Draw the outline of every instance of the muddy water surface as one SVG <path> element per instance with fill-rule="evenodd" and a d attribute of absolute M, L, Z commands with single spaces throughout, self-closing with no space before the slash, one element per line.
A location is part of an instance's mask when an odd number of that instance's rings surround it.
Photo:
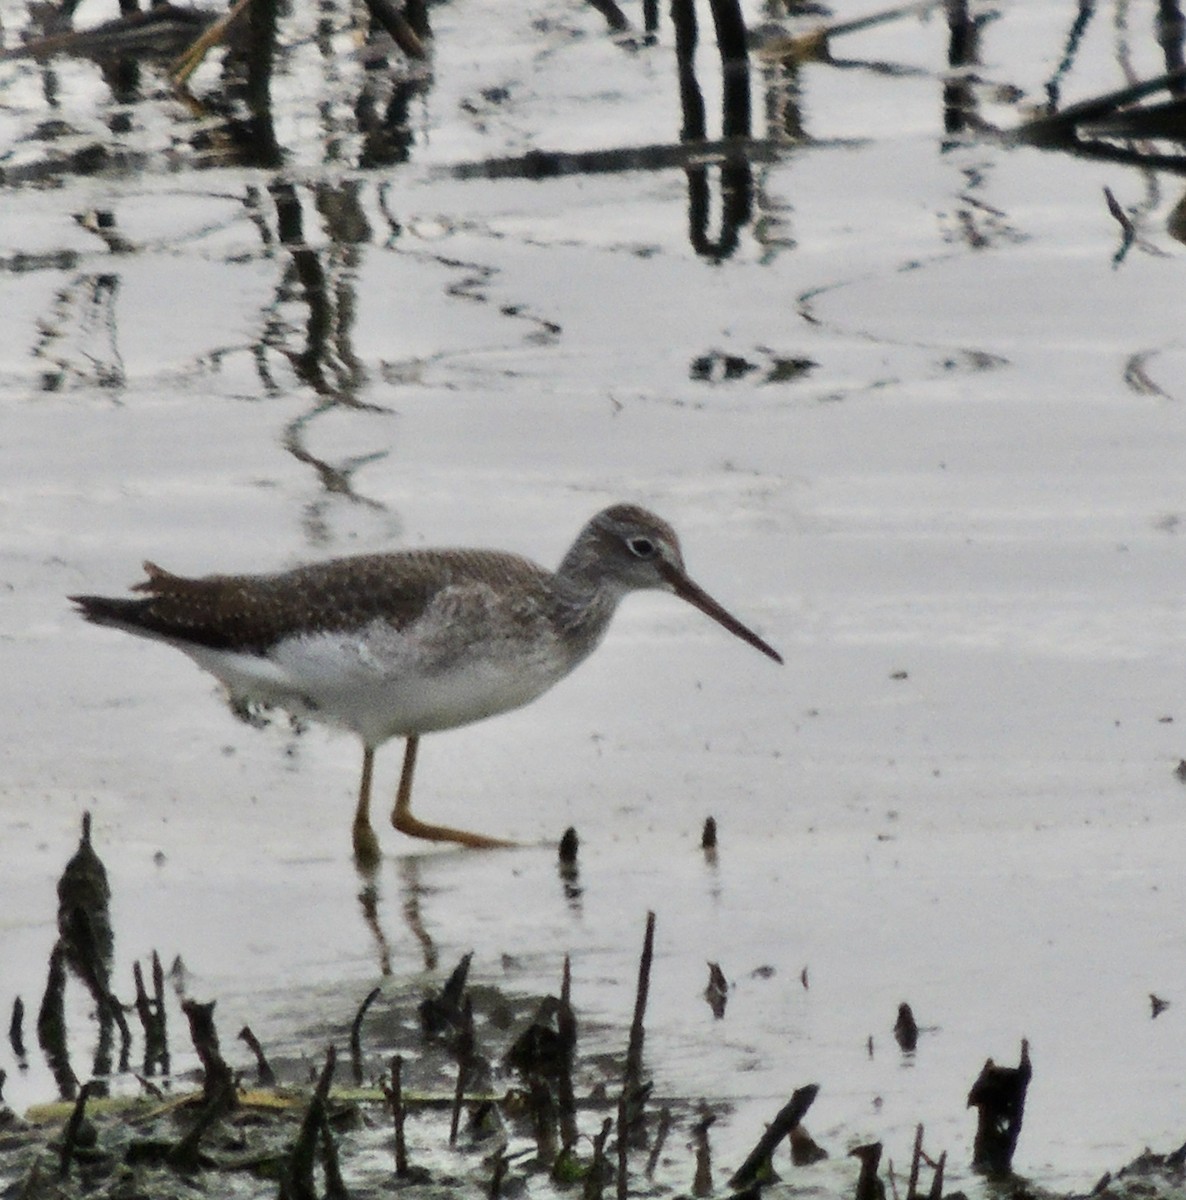
<path fill-rule="evenodd" d="M 391 1001 L 439 980 L 470 949 L 476 977 L 525 994 L 554 990 L 566 952 L 594 1052 L 623 1043 L 646 910 L 659 920 L 646 1061 L 659 1092 L 718 1105 L 713 1146 L 733 1166 L 796 1086 L 821 1083 L 809 1126 L 833 1154 L 826 1186 L 851 1187 L 850 1145 L 878 1139 L 901 1165 L 920 1120 L 953 1185 L 974 1191 L 967 1090 L 987 1057 L 1010 1064 L 1028 1037 L 1035 1069 L 1016 1169 L 1045 1186 L 1081 1189 L 1149 1144 L 1166 1151 L 1183 1141 L 1186 995 L 1182 694 L 1186 653 L 1182 265 L 1174 214 L 1183 189 L 1170 144 L 1111 143 L 1133 162 L 1008 145 L 988 128 L 1015 128 L 1053 91 L 1065 105 L 1167 69 L 1148 12 L 1100 10 L 1076 28 L 1074 5 L 1049 1 L 1001 9 L 953 75 L 949 21 L 938 12 L 835 39 L 832 62 L 751 65 L 756 147 L 743 176 L 686 171 L 672 33 L 611 35 L 591 6 L 436 5 L 431 65 L 366 68 L 345 7 L 282 18 L 271 117 L 278 166 L 239 152 L 216 106 L 225 89 L 217 54 L 192 80 L 199 107 L 177 98 L 156 66 L 122 92 L 85 59 L 0 63 L 4 222 L 0 223 L 0 506 L 5 735 L 0 786 L 0 1000 L 36 1006 L 55 929 L 54 883 L 88 809 L 113 888 L 118 980 L 153 950 L 185 958 L 192 994 L 216 1000 L 226 1039 L 246 1020 L 275 1051 L 312 1052 L 378 981 Z M 277 721 L 262 733 L 238 722 L 184 657 L 78 622 L 64 595 L 122 590 L 147 557 L 180 572 L 268 569 L 356 550 L 453 543 L 502 546 L 553 564 L 593 510 L 627 497 L 655 507 L 680 529 L 691 573 L 787 656 L 781 670 L 669 597 L 632 598 L 599 653 L 557 691 L 523 712 L 424 741 L 417 787 L 421 815 L 523 840 L 510 852 L 420 851 L 386 830 L 373 923 L 364 920 L 347 829 L 360 755 L 350 739 Z M 711 138 L 719 134 L 720 72 L 705 10 L 696 65 Z M 19 1072 L 4 1049 L 7 1100 L 17 1108 L 55 1094 L 42 1065 Z M 558 877 L 552 845 L 569 824 L 583 837 L 577 888 Z M 890 1035 L 904 999 L 927 1029 L 911 1056 Z M 723 1020 L 702 1000 L 709 960 L 734 984 Z M 705 816 L 721 827 L 715 864 L 698 849 Z M 379 757 L 380 790 L 395 788 L 397 748 Z M 8 2 L 3 27 L 15 39 L 28 17 Z M 1135 225 L 1130 248 L 1103 189 Z M 530 149 L 585 157 L 521 160 Z M 751 27 L 779 16 L 748 5 Z M 1172 1002 L 1152 1021 L 1149 992 Z"/>

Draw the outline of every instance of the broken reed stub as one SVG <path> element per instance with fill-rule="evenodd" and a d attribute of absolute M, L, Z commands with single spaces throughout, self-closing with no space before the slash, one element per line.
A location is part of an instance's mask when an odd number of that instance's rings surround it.
<path fill-rule="evenodd" d="M 917 1046 L 919 1029 L 911 1008 L 908 1003 L 903 1002 L 899 1006 L 897 1017 L 893 1029 L 894 1037 L 902 1051 L 908 1053 L 914 1052 Z"/>
<path fill-rule="evenodd" d="M 1019 1065 L 1014 1068 L 997 1066 L 991 1058 L 987 1060 L 969 1093 L 967 1105 L 978 1109 L 978 1119 L 973 1151 L 972 1168 L 988 1175 L 1008 1175 L 1011 1171 L 1012 1158 L 1021 1132 L 1026 1094 L 1032 1074 L 1032 1068 L 1027 1039 L 1022 1039 Z"/>
<path fill-rule="evenodd" d="M 714 817 L 710 816 L 705 819 L 702 831 L 701 844 L 701 849 L 707 851 L 717 849 L 718 841 L 718 837 L 717 824 Z"/>
<path fill-rule="evenodd" d="M 729 1187 L 738 1192 L 764 1180 L 771 1171 L 771 1158 L 779 1144 L 803 1119 L 819 1091 L 819 1084 L 810 1084 L 795 1090 L 790 1099 L 776 1115 L 748 1156 L 729 1181 Z"/>

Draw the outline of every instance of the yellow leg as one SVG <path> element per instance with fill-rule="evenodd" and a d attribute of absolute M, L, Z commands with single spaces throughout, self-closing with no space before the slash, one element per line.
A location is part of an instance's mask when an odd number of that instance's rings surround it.
<path fill-rule="evenodd" d="M 411 811 L 411 794 L 419 737 L 413 734 L 407 738 L 405 757 L 395 805 L 392 815 L 392 824 L 397 830 L 410 836 L 432 841 L 447 841 L 474 848 L 493 848 L 515 846 L 515 842 L 447 827 L 427 824 L 414 817 Z"/>
<path fill-rule="evenodd" d="M 360 868 L 372 868 L 379 862 L 380 856 L 379 842 L 370 821 L 369 808 L 374 756 L 374 748 L 368 745 L 364 745 L 363 765 L 358 800 L 352 828 L 354 854 L 356 862 Z"/>

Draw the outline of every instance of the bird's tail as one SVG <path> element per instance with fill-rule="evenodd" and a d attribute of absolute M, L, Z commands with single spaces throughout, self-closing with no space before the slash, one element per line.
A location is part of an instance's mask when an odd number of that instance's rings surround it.
<path fill-rule="evenodd" d="M 87 620 L 96 624 L 116 627 L 129 630 L 136 630 L 141 627 L 143 610 L 151 604 L 150 600 L 105 597 L 90 595 L 76 595 L 67 597 Z"/>

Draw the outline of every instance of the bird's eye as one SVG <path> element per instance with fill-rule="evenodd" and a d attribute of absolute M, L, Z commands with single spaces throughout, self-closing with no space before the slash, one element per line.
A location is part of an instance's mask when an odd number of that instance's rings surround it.
<path fill-rule="evenodd" d="M 654 557 L 658 549 L 652 540 L 644 536 L 628 538 L 627 545 L 632 554 L 641 559 L 649 559 Z"/>

